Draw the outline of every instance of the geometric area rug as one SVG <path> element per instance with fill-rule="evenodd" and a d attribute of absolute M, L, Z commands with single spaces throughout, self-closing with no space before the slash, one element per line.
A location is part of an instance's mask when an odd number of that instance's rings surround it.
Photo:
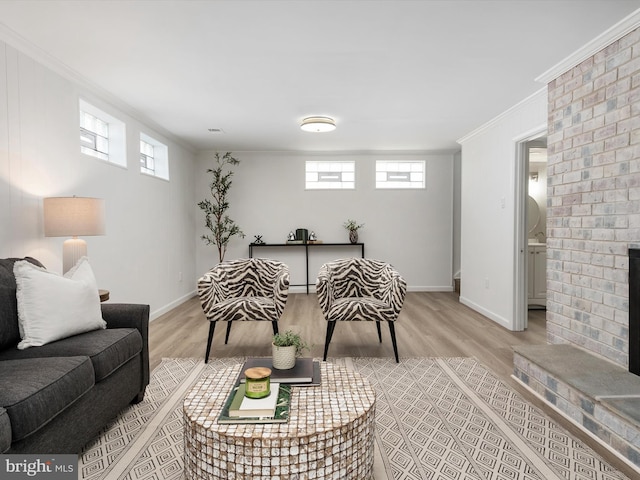
<path fill-rule="evenodd" d="M 388 358 L 337 358 L 328 360 L 359 372 L 372 383 L 376 391 L 376 416 L 374 480 L 475 479 L 560 480 L 618 480 L 628 478 L 608 464 L 590 448 L 575 438 L 504 383 L 474 358 L 403 358 L 399 364 Z M 183 436 L 182 403 L 185 394 L 201 377 L 245 361 L 245 357 L 210 359 L 207 365 L 199 358 L 166 359 L 153 371 L 144 401 L 125 410 L 86 447 L 79 459 L 79 478 L 86 480 L 183 480 Z"/>

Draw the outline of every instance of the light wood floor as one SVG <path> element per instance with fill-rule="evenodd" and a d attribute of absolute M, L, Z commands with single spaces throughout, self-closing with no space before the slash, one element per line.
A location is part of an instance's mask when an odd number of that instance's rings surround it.
<path fill-rule="evenodd" d="M 400 358 L 405 357 L 473 357 L 489 368 L 505 382 L 578 438 L 587 444 L 616 468 L 632 478 L 637 474 L 615 456 L 528 391 L 512 378 L 513 366 L 512 345 L 546 345 L 545 310 L 529 310 L 529 328 L 523 332 L 510 332 L 473 310 L 460 303 L 455 292 L 409 292 L 406 297 L 402 311 L 395 327 Z M 150 369 L 155 368 L 163 358 L 204 357 L 209 327 L 197 298 L 193 298 L 150 323 Z M 394 357 L 388 329 L 382 326 L 382 344 L 378 340 L 375 325 L 367 322 L 346 322 L 337 324 L 327 357 Z M 290 294 L 284 314 L 279 323 L 279 330 L 294 329 L 313 347 L 304 355 L 322 358 L 326 326 L 315 294 Z M 237 322 L 233 326 L 228 345 L 223 345 L 226 325 L 217 325 L 210 357 L 271 356 L 271 322 Z"/>
<path fill-rule="evenodd" d="M 513 367 L 512 345 L 546 343 L 544 311 L 531 311 L 528 330 L 523 332 L 510 332 L 459 302 L 457 294 L 444 292 L 409 292 L 395 328 L 400 357 L 474 357 L 509 382 Z M 193 298 L 172 311 L 153 321 L 150 327 L 150 353 L 152 370 L 164 357 L 204 357 L 209 324 L 205 318 L 197 298 Z M 344 322 L 337 325 L 328 352 L 328 357 L 394 357 L 388 328 L 382 324 L 383 342 L 379 344 L 375 324 L 367 322 Z M 294 329 L 313 347 L 304 356 L 322 357 L 326 330 L 326 325 L 315 294 L 289 294 L 284 314 L 279 323 L 279 330 Z M 272 327 L 270 322 L 237 322 L 233 325 L 228 345 L 224 345 L 225 324 L 216 326 L 211 357 L 270 356 Z"/>

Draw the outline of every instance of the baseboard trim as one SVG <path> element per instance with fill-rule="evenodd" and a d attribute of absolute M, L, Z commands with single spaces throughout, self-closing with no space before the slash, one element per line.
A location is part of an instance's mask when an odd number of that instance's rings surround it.
<path fill-rule="evenodd" d="M 450 292 L 454 291 L 454 287 L 451 285 L 447 286 L 408 286 L 407 289 L 408 292 Z"/>
<path fill-rule="evenodd" d="M 196 291 L 194 290 L 162 307 L 150 313 L 150 322 L 170 311 L 185 302 L 196 296 Z"/>
<path fill-rule="evenodd" d="M 185 302 L 196 296 L 198 293 L 194 290 L 156 310 L 150 313 L 150 322 L 170 311 Z M 413 292 L 450 292 L 454 291 L 454 286 L 433 286 L 429 287 L 423 286 L 417 286 L 415 287 L 408 287 L 406 291 Z M 289 288 L 289 293 L 307 293 L 305 286 L 295 286 Z M 309 286 L 309 293 L 315 294 L 315 286 Z"/>
<path fill-rule="evenodd" d="M 508 319 L 502 317 L 482 307 L 474 302 L 463 296 L 459 296 L 459 302 L 478 312 L 508 330 L 513 331 L 511 324 Z"/>

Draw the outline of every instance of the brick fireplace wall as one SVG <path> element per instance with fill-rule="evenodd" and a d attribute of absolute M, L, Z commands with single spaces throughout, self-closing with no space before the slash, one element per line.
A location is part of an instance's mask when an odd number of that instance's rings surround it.
<path fill-rule="evenodd" d="M 640 28 L 628 34 L 549 83 L 548 153 L 547 334 L 549 344 L 570 343 L 623 366 L 628 367 L 629 329 L 628 246 L 640 243 Z"/>

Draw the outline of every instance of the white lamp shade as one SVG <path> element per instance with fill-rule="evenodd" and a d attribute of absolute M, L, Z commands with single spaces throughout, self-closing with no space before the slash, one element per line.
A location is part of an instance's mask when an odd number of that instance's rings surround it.
<path fill-rule="evenodd" d="M 46 237 L 62 237 L 93 236 L 105 234 L 105 208 L 104 199 L 84 197 L 50 197 L 43 200 L 44 214 L 44 231 Z"/>

